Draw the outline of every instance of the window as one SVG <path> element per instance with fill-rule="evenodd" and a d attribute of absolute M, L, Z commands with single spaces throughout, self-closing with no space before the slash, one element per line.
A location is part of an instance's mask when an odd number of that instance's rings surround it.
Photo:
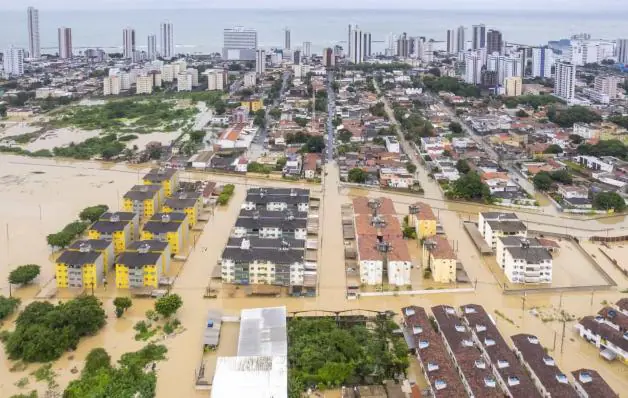
<path fill-rule="evenodd" d="M 419 349 L 423 349 L 428 347 L 429 345 L 429 341 L 427 340 L 420 340 L 419 343 Z"/>

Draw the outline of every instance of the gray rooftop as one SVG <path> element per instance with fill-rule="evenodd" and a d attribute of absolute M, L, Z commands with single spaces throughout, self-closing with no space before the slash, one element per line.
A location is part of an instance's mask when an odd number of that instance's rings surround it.
<path fill-rule="evenodd" d="M 102 255 L 100 252 L 91 251 L 87 252 L 75 251 L 66 251 L 61 254 L 61 256 L 57 259 L 56 263 L 70 265 L 78 266 L 82 266 L 88 264 L 93 264 L 96 260 L 96 259 Z"/>
<path fill-rule="evenodd" d="M 287 337 L 286 318 L 287 314 L 286 307 L 274 307 L 270 308 L 265 308 L 245 309 L 241 311 L 241 320 L 237 354 L 240 356 L 287 356 Z"/>
<path fill-rule="evenodd" d="M 524 231 L 528 230 L 527 229 L 524 223 L 520 221 L 487 221 L 488 225 L 490 226 L 493 231 L 501 231 L 507 233 L 514 233 Z"/>
<path fill-rule="evenodd" d="M 248 237 L 251 249 L 253 248 L 280 249 L 284 241 L 287 245 L 287 246 L 293 249 L 303 249 L 305 246 L 305 240 L 294 239 L 290 238 L 268 238 Z M 240 248 L 242 243 L 245 238 L 229 238 L 226 247 Z"/>
<path fill-rule="evenodd" d="M 121 264 L 131 268 L 147 266 L 155 265 L 161 256 L 161 253 L 154 253 L 150 252 L 146 253 L 132 252 L 122 252 L 118 257 L 115 262 L 117 264 Z"/>
<path fill-rule="evenodd" d="M 251 249 L 244 249 L 231 247 L 227 247 L 223 252 L 222 259 L 227 259 L 242 263 L 258 261 L 270 261 L 275 264 L 291 264 L 304 261 L 304 254 L 303 250 L 295 249 L 280 250 L 276 249 L 255 248 Z"/>
<path fill-rule="evenodd" d="M 528 248 L 516 247 L 507 247 L 506 250 L 511 254 L 514 259 L 525 259 L 527 263 L 536 264 L 546 260 L 551 260 L 552 258 L 548 250 L 544 248 L 540 248 L 532 247 Z"/>
<path fill-rule="evenodd" d="M 503 236 L 498 238 L 502 243 L 504 247 L 520 247 L 524 242 L 528 242 L 529 247 L 533 248 L 534 247 L 539 247 L 537 248 L 543 247 L 541 243 L 535 238 L 526 238 L 519 236 Z"/>
<path fill-rule="evenodd" d="M 491 220 L 499 220 L 497 219 L 506 220 L 518 220 L 518 216 L 514 213 L 496 212 L 482 212 L 481 215 L 483 216 L 486 221 Z"/>

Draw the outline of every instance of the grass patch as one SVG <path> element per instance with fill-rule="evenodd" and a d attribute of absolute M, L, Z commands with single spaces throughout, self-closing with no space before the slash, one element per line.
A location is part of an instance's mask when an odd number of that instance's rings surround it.
<path fill-rule="evenodd" d="M 135 336 L 135 341 L 146 341 L 152 337 L 156 334 L 158 330 L 157 328 L 153 328 L 151 323 L 148 323 L 144 321 L 138 321 L 134 326 L 134 328 L 137 332 Z"/>
<path fill-rule="evenodd" d="M 29 383 L 31 381 L 27 378 L 29 377 L 22 377 L 22 378 L 18 380 L 15 384 L 18 388 L 22 388 L 26 387 Z"/>
<path fill-rule="evenodd" d="M 510 318 L 505 315 L 505 314 L 498 310 L 495 310 L 496 315 L 508 322 L 512 324 L 513 325 L 515 325 L 515 322 Z"/>
<path fill-rule="evenodd" d="M 56 374 L 52 369 L 52 364 L 49 363 L 42 366 L 35 371 L 30 374 L 35 377 L 38 382 L 43 381 L 47 383 L 49 389 L 53 389 L 59 386 L 58 385 L 55 380 Z"/>

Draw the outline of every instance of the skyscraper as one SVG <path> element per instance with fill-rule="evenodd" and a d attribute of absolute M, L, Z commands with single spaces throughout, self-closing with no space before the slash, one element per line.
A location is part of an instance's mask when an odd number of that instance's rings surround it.
<path fill-rule="evenodd" d="M 617 48 L 618 62 L 625 65 L 628 64 L 628 39 L 618 39 L 617 42 Z"/>
<path fill-rule="evenodd" d="M 223 60 L 256 60 L 257 40 L 257 31 L 252 29 L 246 29 L 242 27 L 236 27 L 234 28 L 226 28 L 223 32 L 223 43 L 222 56 Z"/>
<path fill-rule="evenodd" d="M 482 60 L 482 55 L 478 52 L 469 52 L 464 54 L 465 66 L 465 72 L 464 79 L 466 83 L 471 84 L 481 84 L 482 68 L 483 65 Z"/>
<path fill-rule="evenodd" d="M 487 36 L 486 42 L 487 54 L 491 54 L 495 52 L 502 54 L 503 52 L 503 47 L 502 34 L 500 31 L 492 29 L 488 31 Z"/>
<path fill-rule="evenodd" d="M 486 47 L 486 28 L 484 24 L 474 25 L 472 27 L 473 34 L 472 39 L 472 49 L 477 50 Z"/>
<path fill-rule="evenodd" d="M 454 54 L 456 51 L 456 39 L 454 30 L 450 29 L 451 30 L 447 30 L 446 46 L 446 50 L 448 54 Z"/>
<path fill-rule="evenodd" d="M 4 72 L 6 76 L 12 76 L 16 77 L 24 74 L 24 50 L 20 48 L 16 48 L 12 46 L 4 51 L 4 56 L 3 60 L 4 66 Z"/>
<path fill-rule="evenodd" d="M 576 66 L 567 62 L 556 62 L 556 70 L 554 91 L 554 95 L 568 101 L 572 100 L 575 95 L 576 71 Z"/>
<path fill-rule="evenodd" d="M 157 39 L 155 34 L 150 34 L 147 39 L 147 55 L 149 60 L 155 60 L 157 57 Z"/>
<path fill-rule="evenodd" d="M 300 65 L 301 63 L 301 51 L 299 50 L 295 50 L 293 53 L 293 63 L 296 65 Z"/>
<path fill-rule="evenodd" d="M 284 49 L 289 50 L 291 49 L 291 32 L 289 28 L 285 28 L 284 48 Z"/>
<path fill-rule="evenodd" d="M 411 51 L 410 45 L 410 41 L 408 38 L 406 33 L 404 32 L 397 40 L 397 56 L 404 58 L 406 58 L 410 55 Z"/>
<path fill-rule="evenodd" d="M 537 47 L 532 49 L 532 77 L 549 78 L 551 77 L 551 70 L 553 63 L 553 54 L 552 50 L 545 46 L 543 47 Z"/>
<path fill-rule="evenodd" d="M 60 59 L 72 58 L 72 40 L 71 29 L 66 27 L 59 27 L 58 30 L 58 51 Z"/>
<path fill-rule="evenodd" d="M 160 24 L 160 46 L 161 56 L 166 59 L 170 59 L 175 56 L 174 35 L 173 28 L 173 24 L 167 21 Z"/>
<path fill-rule="evenodd" d="M 366 58 L 371 57 L 371 48 L 372 42 L 371 37 L 371 33 L 367 32 L 363 34 L 363 48 L 362 55 L 363 53 L 363 58 Z"/>
<path fill-rule="evenodd" d="M 266 55 L 265 50 L 259 49 L 260 50 L 256 50 L 256 73 L 259 75 L 265 73 L 266 61 Z"/>
<path fill-rule="evenodd" d="M 40 49 L 40 42 L 39 25 L 38 10 L 33 7 L 28 7 L 27 10 L 28 35 L 29 47 L 29 58 L 40 58 L 41 54 Z"/>
<path fill-rule="evenodd" d="M 128 28 L 123 29 L 123 57 L 127 59 L 134 59 L 135 56 L 136 46 L 135 30 L 130 27 L 126 27 Z"/>
<path fill-rule="evenodd" d="M 312 56 L 311 55 L 311 42 L 307 41 L 303 43 L 303 56 L 308 57 Z"/>
<path fill-rule="evenodd" d="M 363 49 L 363 37 L 362 32 L 356 24 L 351 33 L 351 38 L 350 45 L 351 51 L 350 62 L 357 64 L 362 63 L 364 59 Z"/>
<path fill-rule="evenodd" d="M 347 56 L 350 61 L 352 58 L 352 45 L 351 47 L 352 41 L 352 31 L 353 29 L 351 24 L 349 24 L 348 27 L 348 32 L 347 51 Z"/>
<path fill-rule="evenodd" d="M 464 52 L 465 50 L 465 27 L 460 25 L 457 29 L 456 36 L 456 52 Z"/>

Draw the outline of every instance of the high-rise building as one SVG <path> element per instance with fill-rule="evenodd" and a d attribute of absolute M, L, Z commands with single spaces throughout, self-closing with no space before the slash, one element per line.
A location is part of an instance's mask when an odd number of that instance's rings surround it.
<path fill-rule="evenodd" d="M 371 56 L 372 52 L 372 44 L 371 33 L 368 33 L 368 32 L 363 34 L 363 49 L 362 53 L 364 59 L 372 57 Z"/>
<path fill-rule="evenodd" d="M 576 72 L 576 66 L 567 62 L 556 62 L 556 68 L 554 94 L 558 97 L 568 101 L 573 100 L 575 94 Z"/>
<path fill-rule="evenodd" d="M 226 76 L 226 71 L 222 69 L 209 69 L 211 70 L 206 70 L 203 74 L 207 75 L 208 82 L 207 91 L 223 91 L 225 87 L 225 83 L 227 79 Z"/>
<path fill-rule="evenodd" d="M 411 50 L 410 40 L 405 32 L 397 39 L 397 50 L 396 52 L 398 57 L 406 58 L 410 55 L 412 51 Z"/>
<path fill-rule="evenodd" d="M 616 44 L 618 60 L 619 63 L 626 65 L 628 64 L 628 39 L 618 39 Z"/>
<path fill-rule="evenodd" d="M 40 46 L 39 19 L 38 14 L 38 10 L 33 7 L 28 7 L 27 10 L 28 37 L 29 47 L 29 57 L 37 59 L 41 57 Z"/>
<path fill-rule="evenodd" d="M 311 55 L 311 42 L 307 41 L 303 43 L 303 56 L 306 57 L 310 57 Z"/>
<path fill-rule="evenodd" d="M 257 31 L 252 29 L 247 29 L 240 27 L 228 28 L 224 29 L 223 34 L 224 39 L 223 42 L 222 56 L 224 60 L 249 60 L 251 61 L 256 59 L 257 42 Z"/>
<path fill-rule="evenodd" d="M 363 35 L 358 25 L 355 25 L 351 33 L 351 42 L 350 46 L 351 50 L 350 58 L 350 62 L 357 64 L 364 62 L 364 56 L 363 49 L 364 51 L 363 40 Z"/>
<path fill-rule="evenodd" d="M 12 46 L 4 51 L 4 57 L 3 59 L 5 76 L 11 76 L 15 77 L 20 76 L 24 74 L 24 49 L 18 48 Z"/>
<path fill-rule="evenodd" d="M 553 63 L 553 51 L 545 46 L 543 47 L 537 47 L 532 49 L 532 77 L 549 78 L 551 77 L 551 71 Z"/>
<path fill-rule="evenodd" d="M 284 35 L 285 33 L 284 42 L 284 49 L 289 50 L 291 49 L 291 32 L 289 28 L 285 28 L 285 30 Z"/>
<path fill-rule="evenodd" d="M 351 24 L 349 24 L 348 27 L 348 35 L 347 48 L 347 52 L 346 54 L 348 59 L 351 60 L 352 58 L 352 33 L 353 29 Z"/>
<path fill-rule="evenodd" d="M 456 52 L 464 52 L 465 50 L 465 43 L 466 45 L 465 38 L 465 27 L 460 25 L 457 29 L 456 36 Z"/>
<path fill-rule="evenodd" d="M 495 52 L 500 53 L 498 54 L 503 54 L 503 47 L 502 34 L 500 31 L 492 29 L 488 31 L 486 41 L 487 54 L 491 54 Z"/>
<path fill-rule="evenodd" d="M 483 62 L 483 58 L 480 52 L 475 51 L 473 52 L 468 52 L 464 54 L 465 66 L 465 72 L 464 79 L 466 83 L 471 84 L 481 84 Z"/>
<path fill-rule="evenodd" d="M 105 51 L 101 49 L 88 49 L 84 51 L 84 55 L 87 60 L 93 62 L 102 62 L 107 59 L 107 55 Z"/>
<path fill-rule="evenodd" d="M 147 55 L 149 60 L 155 60 L 157 57 L 157 39 L 155 34 L 152 34 L 148 36 L 147 41 Z"/>
<path fill-rule="evenodd" d="M 577 66 L 582 66 L 586 64 L 598 63 L 600 60 L 599 58 L 598 43 L 591 41 L 572 41 L 570 46 L 565 53 L 563 60 Z"/>
<path fill-rule="evenodd" d="M 112 76 L 108 76 L 103 79 L 103 96 L 114 95 L 119 95 L 121 88 L 121 82 L 119 76 L 116 75 Z"/>
<path fill-rule="evenodd" d="M 135 51 L 136 53 L 136 42 L 135 31 L 132 27 L 128 27 L 123 30 L 123 57 L 127 59 L 134 59 L 136 56 Z"/>
<path fill-rule="evenodd" d="M 504 92 L 506 96 L 520 96 L 522 93 L 522 78 L 519 76 L 515 76 L 511 77 L 505 78 L 503 84 L 504 88 Z"/>
<path fill-rule="evenodd" d="M 301 62 L 301 51 L 299 50 L 295 50 L 293 53 L 293 62 L 295 65 L 299 65 Z"/>
<path fill-rule="evenodd" d="M 153 75 L 149 75 L 147 76 L 138 76 L 136 82 L 136 94 L 151 94 L 153 89 L 153 81 L 154 83 Z"/>
<path fill-rule="evenodd" d="M 260 50 L 256 50 L 256 72 L 259 76 L 260 75 L 265 73 L 266 65 L 266 54 L 265 50 L 259 49 Z"/>
<path fill-rule="evenodd" d="M 486 27 L 483 23 L 479 25 L 473 25 L 472 28 L 473 35 L 472 36 L 472 49 L 477 50 L 486 47 Z"/>
<path fill-rule="evenodd" d="M 603 76 L 599 75 L 595 77 L 594 83 L 595 91 L 599 92 L 603 94 L 608 95 L 609 99 L 615 99 L 617 96 L 617 89 L 618 85 L 622 82 L 622 78 L 615 76 Z"/>
<path fill-rule="evenodd" d="M 181 71 L 177 76 L 177 90 L 178 92 L 185 91 L 191 91 L 193 87 L 193 79 L 192 74 L 187 72 L 188 71 Z"/>
<path fill-rule="evenodd" d="M 326 67 L 331 67 L 335 66 L 335 57 L 333 48 L 325 48 L 323 51 L 323 65 Z"/>
<path fill-rule="evenodd" d="M 175 56 L 174 35 L 173 28 L 173 24 L 167 21 L 160 24 L 160 48 L 161 56 L 165 59 L 170 59 Z"/>
<path fill-rule="evenodd" d="M 453 29 L 449 29 L 448 31 L 447 29 L 446 46 L 446 50 L 448 54 L 454 54 L 456 51 L 456 39 L 455 32 Z"/>
<path fill-rule="evenodd" d="M 66 27 L 59 27 L 58 30 L 58 49 L 59 57 L 63 59 L 70 58 L 72 57 L 72 38 L 71 29 Z"/>

